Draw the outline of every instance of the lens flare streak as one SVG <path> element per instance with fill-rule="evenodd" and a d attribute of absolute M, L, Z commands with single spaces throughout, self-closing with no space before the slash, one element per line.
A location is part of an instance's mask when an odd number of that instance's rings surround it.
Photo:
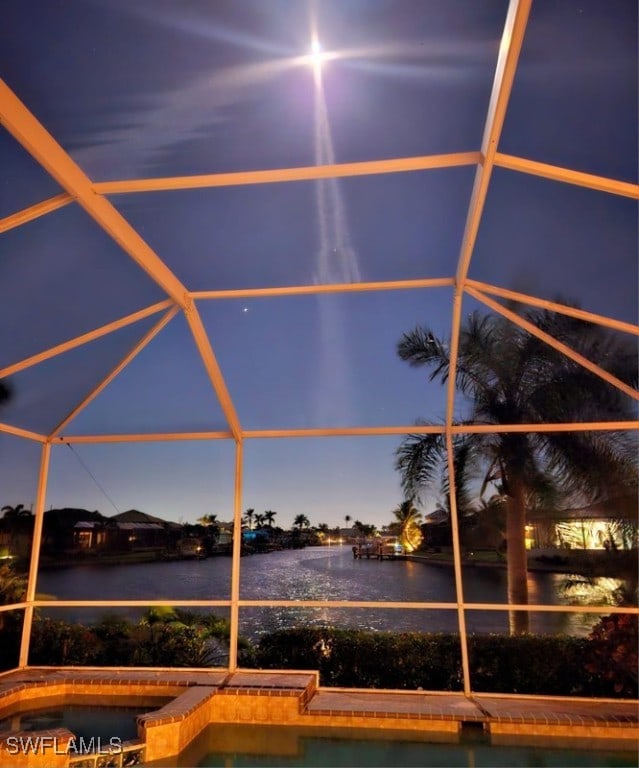
<path fill-rule="evenodd" d="M 316 417 L 321 424 L 350 423 L 353 417 L 353 384 L 344 329 L 345 321 L 338 297 L 324 296 L 318 298 L 319 322 L 319 355 L 314 398 Z M 337 178 L 317 181 L 315 186 L 319 239 L 319 247 L 316 260 L 315 283 L 357 282 L 361 280 L 361 274 L 356 254 L 352 246 L 347 224 L 345 206 Z M 314 37 L 312 47 L 314 58 L 314 151 L 316 165 L 334 164 L 336 161 L 321 73 L 322 60 L 318 58 L 323 52 L 318 40 Z"/>

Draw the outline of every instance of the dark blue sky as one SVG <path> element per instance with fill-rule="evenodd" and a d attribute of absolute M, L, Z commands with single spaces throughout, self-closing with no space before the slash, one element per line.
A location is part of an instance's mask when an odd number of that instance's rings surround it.
<path fill-rule="evenodd" d="M 479 150 L 507 5 L 503 0 L 229 0 L 210 3 L 168 0 L 4 0 L 0 33 L 0 76 L 93 181 L 264 169 Z M 451 277 L 455 273 L 474 173 L 471 167 L 342 179 L 110 196 L 111 201 L 190 291 L 346 282 Z M 443 417 L 443 392 L 396 358 L 395 346 L 402 333 L 424 323 L 445 337 L 450 333 L 452 288 L 338 295 L 223 299 L 197 303 L 244 429 L 398 425 Z M 637 4 L 632 0 L 534 0 L 499 151 L 629 182 L 637 182 Z M 547 298 L 561 296 L 597 313 L 637 322 L 637 201 L 496 168 L 469 271 L 472 278 Z M 0 366 L 5 366 L 165 298 L 160 288 L 75 204 L 0 235 Z M 277 510 L 282 525 L 302 511 L 314 522 L 340 523 L 346 514 L 381 525 L 402 496 L 392 462 L 397 437 L 247 441 L 242 506 Z M 184 317 L 179 315 L 66 431 L 75 434 L 227 429 Z M 83 445 L 75 448 L 120 510 L 134 507 L 172 519 L 194 519 L 210 511 L 227 520 L 232 515 L 234 448 L 230 441 L 201 443 Z M 16 395 L 0 420 L 42 433 L 53 428 L 153 324 L 155 317 L 13 376 Z M 0 127 L 0 218 L 62 191 L 12 137 Z M 47 503 L 115 511 L 70 450 L 54 448 Z M 0 432 L 0 503 L 33 502 L 38 458 L 38 447 Z M 321 124 L 312 68 L 299 59 L 309 50 L 313 17 L 324 49 L 337 55 L 323 66 L 321 99 L 329 128 Z M 465 313 L 478 306 L 466 299 Z"/>

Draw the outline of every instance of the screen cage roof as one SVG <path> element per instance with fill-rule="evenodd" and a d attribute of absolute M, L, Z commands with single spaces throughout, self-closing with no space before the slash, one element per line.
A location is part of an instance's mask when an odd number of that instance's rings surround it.
<path fill-rule="evenodd" d="M 268 2 L 98 2 L 59 5 L 39 0 L 7 0 L 0 33 L 1 317 L 0 374 L 16 393 L 2 408 L 0 434 L 42 445 L 44 455 L 56 444 L 221 439 L 236 445 L 234 516 L 241 517 L 242 445 L 258 438 L 396 436 L 435 429 L 452 437 L 461 406 L 451 374 L 446 388 L 432 395 L 442 427 L 415 427 L 429 383 L 414 379 L 394 351 L 400 334 L 423 321 L 449 339 L 453 372 L 463 317 L 476 309 L 504 316 L 637 401 L 637 389 L 526 321 L 519 307 L 537 307 L 589 321 L 624 336 L 637 335 L 637 215 L 638 183 L 637 8 L 635 2 L 513 0 Z M 534 429 L 637 429 L 635 422 L 534 425 Z M 43 513 L 46 470 L 41 470 L 36 509 Z M 37 551 L 28 598 L 34 606 Z"/>

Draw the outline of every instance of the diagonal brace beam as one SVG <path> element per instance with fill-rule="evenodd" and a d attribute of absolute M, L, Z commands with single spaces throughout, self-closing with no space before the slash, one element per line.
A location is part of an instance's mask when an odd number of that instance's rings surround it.
<path fill-rule="evenodd" d="M 224 413 L 233 436 L 239 444 L 242 440 L 242 432 L 240 422 L 217 360 L 199 313 L 194 302 L 190 309 L 184 313 L 206 370 Z"/>
<path fill-rule="evenodd" d="M 187 289 L 136 231 L 107 199 L 95 193 L 92 182 L 6 84 L 0 79 L 0 122 L 14 137 L 51 175 L 77 202 L 164 291 L 169 296 L 182 308 L 186 308 L 191 302 Z"/>
<path fill-rule="evenodd" d="M 589 360 L 574 350 L 538 328 L 536 326 L 479 291 L 467 285 L 466 292 L 487 306 L 546 343 L 572 360 L 635 400 L 639 400 L 639 392 L 604 369 Z"/>

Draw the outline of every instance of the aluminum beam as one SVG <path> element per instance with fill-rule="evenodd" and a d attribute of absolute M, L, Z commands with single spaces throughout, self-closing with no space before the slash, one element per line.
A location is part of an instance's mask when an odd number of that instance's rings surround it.
<path fill-rule="evenodd" d="M 65 206 L 73 201 L 72 196 L 66 192 L 24 209 L 1 219 L 0 220 L 0 234 L 22 225 Z"/>
<path fill-rule="evenodd" d="M 515 291 L 498 287 L 469 278 L 466 282 L 466 286 L 474 288 L 484 294 L 490 294 L 551 311 L 623 332 L 639 336 L 639 326 L 600 315 L 584 310 L 544 299 L 535 297 Z"/>
<path fill-rule="evenodd" d="M 483 161 L 476 171 L 456 273 L 456 286 L 452 312 L 451 331 L 451 342 L 447 393 L 446 422 L 447 459 L 451 486 L 454 486 L 454 467 L 452 453 L 452 432 L 456 387 L 456 373 L 464 287 L 483 211 L 498 144 L 501 133 L 530 10 L 531 0 L 510 0 L 503 33 L 481 146 Z M 464 684 L 464 694 L 470 697 L 470 674 L 467 639 L 463 611 L 460 607 L 459 623 Z M 460 605 L 464 603 L 461 552 L 459 538 L 454 535 L 453 540 L 454 567 L 457 601 Z M 451 519 L 454 531 L 458 529 L 458 515 L 455 494 L 451 492 Z"/>
<path fill-rule="evenodd" d="M 475 165 L 482 160 L 479 152 L 467 152 L 347 163 L 266 170 L 246 171 L 215 174 L 147 179 L 137 179 L 94 183 L 93 187 L 96 193 L 107 195 L 112 194 L 235 186 L 288 182 L 418 171 L 461 166 Z"/>
<path fill-rule="evenodd" d="M 572 360 L 607 382 L 635 400 L 639 400 L 639 392 L 611 374 L 550 335 L 542 331 L 536 326 L 510 310 L 471 287 L 467 287 L 467 293 L 493 310 L 562 353 Z"/>
<path fill-rule="evenodd" d="M 171 306 L 173 301 L 166 300 L 124 317 L 55 346 L 0 370 L 0 379 L 14 374 L 85 344 L 153 315 Z"/>
<path fill-rule="evenodd" d="M 639 199 L 639 184 L 622 181 L 587 173 L 577 171 L 562 167 L 497 152 L 494 158 L 494 165 L 507 169 L 537 176 L 560 182 L 635 199 Z"/>
<path fill-rule="evenodd" d="M 177 313 L 180 310 L 174 306 L 150 329 L 143 336 L 131 349 L 116 367 L 55 427 L 49 436 L 51 438 L 57 437 L 62 430 L 91 402 L 100 394 L 139 353 L 143 349 L 147 346 Z"/>
<path fill-rule="evenodd" d="M 4 81 L 0 80 L 0 119 L 3 125 L 14 137 L 78 203 L 163 290 L 170 297 L 183 309 L 191 303 L 186 288 L 109 201 L 95 192 L 92 182 L 13 92 Z"/>

